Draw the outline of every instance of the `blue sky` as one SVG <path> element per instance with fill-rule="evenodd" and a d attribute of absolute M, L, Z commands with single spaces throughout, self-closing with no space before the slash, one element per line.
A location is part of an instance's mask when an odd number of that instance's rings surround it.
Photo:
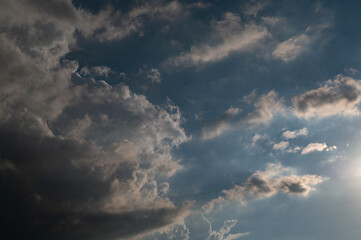
<path fill-rule="evenodd" d="M 360 43 L 361 39 L 359 5 L 357 1 L 202 1 L 160 0 L 142 1 L 58 0 L 0 1 L 0 160 L 2 224 L 8 239 L 32 238 L 37 239 L 65 239 L 222 240 L 244 239 L 255 240 L 273 239 L 282 240 L 359 239 L 361 219 L 360 195 L 361 179 L 360 145 L 361 141 L 361 88 Z"/>

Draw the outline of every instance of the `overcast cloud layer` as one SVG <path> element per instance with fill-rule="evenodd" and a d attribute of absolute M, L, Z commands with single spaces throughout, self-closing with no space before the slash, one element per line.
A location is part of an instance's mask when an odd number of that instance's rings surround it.
<path fill-rule="evenodd" d="M 309 239 L 359 239 L 360 187 L 361 166 L 359 162 L 361 81 L 359 56 L 361 32 L 356 24 L 360 19 L 355 3 L 308 1 L 206 1 L 156 0 L 142 1 L 0 0 L 0 177 L 2 238 L 7 239 L 129 239 L 158 240 Z"/>

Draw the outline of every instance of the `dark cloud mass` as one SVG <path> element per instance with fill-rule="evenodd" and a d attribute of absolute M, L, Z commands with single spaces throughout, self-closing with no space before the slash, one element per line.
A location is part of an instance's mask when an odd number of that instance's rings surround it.
<path fill-rule="evenodd" d="M 105 81 L 96 81 L 91 77 L 102 76 L 107 77 L 111 70 L 103 66 L 94 67 L 87 71 L 83 70 L 77 75 L 85 80 L 84 84 L 76 84 L 72 79 L 78 67 L 78 61 L 61 60 L 76 43 L 75 31 L 79 31 L 96 39 L 94 24 L 98 21 L 105 21 L 99 25 L 111 28 L 114 36 L 106 35 L 106 31 L 102 31 L 103 36 L 100 40 L 118 38 L 129 34 L 129 30 L 118 26 L 113 26 L 111 21 L 102 17 L 103 11 L 93 16 L 85 10 L 75 8 L 70 1 L 1 1 L 0 33 L 0 74 L 1 80 L 0 127 L 1 217 L 2 233 L 8 239 L 115 239 L 132 237 L 151 232 L 182 221 L 188 213 L 189 204 L 176 206 L 156 189 L 167 184 L 166 179 L 182 168 L 172 154 L 172 149 L 188 139 L 181 126 L 182 119 L 178 108 L 169 103 L 162 107 L 151 104 L 145 96 L 132 93 L 126 85 L 109 86 Z M 141 24 L 136 13 L 125 17 Z M 145 6 L 138 15 L 148 14 Z M 162 7 L 158 5 L 158 11 L 163 11 Z"/>

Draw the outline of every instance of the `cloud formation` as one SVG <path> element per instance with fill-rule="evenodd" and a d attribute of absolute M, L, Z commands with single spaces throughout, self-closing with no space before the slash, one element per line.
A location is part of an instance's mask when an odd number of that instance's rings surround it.
<path fill-rule="evenodd" d="M 288 130 L 282 133 L 282 137 L 286 139 L 293 139 L 298 137 L 299 136 L 306 136 L 308 134 L 308 130 L 307 128 L 303 128 L 301 129 L 292 131 Z"/>
<path fill-rule="evenodd" d="M 212 210 L 217 203 L 222 205 L 229 201 L 236 201 L 244 204 L 248 199 L 259 198 L 267 198 L 281 192 L 291 195 L 307 196 L 314 189 L 313 186 L 323 182 L 325 178 L 315 175 L 301 175 L 301 176 L 293 174 L 294 170 L 288 167 L 284 167 L 280 164 L 271 163 L 267 165 L 266 170 L 262 171 L 257 171 L 249 177 L 243 185 L 235 185 L 232 189 L 224 190 L 222 191 L 223 195 L 207 203 L 203 208 L 207 211 Z"/>
<path fill-rule="evenodd" d="M 268 33 L 266 29 L 253 23 L 247 24 L 241 24 L 241 17 L 231 12 L 224 13 L 223 20 L 213 22 L 213 37 L 218 43 L 213 44 L 205 43 L 192 46 L 189 52 L 183 53 L 179 56 L 169 59 L 167 63 L 176 66 L 196 66 L 214 62 L 220 61 L 228 57 L 231 53 L 245 50 L 251 47 L 267 36 Z"/>
<path fill-rule="evenodd" d="M 80 83 L 72 81 L 78 70 L 78 62 L 64 59 L 76 42 L 75 31 L 79 31 L 85 37 L 100 41 L 119 39 L 139 29 L 128 26 L 117 25 L 119 14 L 105 10 L 93 15 L 85 10 L 74 7 L 70 1 L 38 1 L 1 1 L 0 18 L 0 76 L 1 80 L 0 95 L 2 100 L 0 104 L 0 169 L 2 173 L 0 185 L 3 196 L 1 200 L 4 235 L 11 234 L 14 238 L 59 239 L 109 239 L 132 238 L 181 223 L 189 213 L 190 204 L 186 202 L 177 206 L 167 197 L 168 178 L 181 169 L 180 160 L 173 156 L 172 150 L 189 139 L 181 126 L 182 118 L 178 107 L 170 103 L 160 106 L 152 104 L 144 95 L 134 93 L 124 84 L 110 86 L 104 81 L 93 81 L 96 76 L 106 78 L 112 71 L 108 66 L 85 67 L 79 71 L 84 81 Z M 139 27 L 134 19 L 145 14 L 165 17 L 178 9 L 176 1 L 158 7 L 149 12 L 147 6 L 130 10 L 124 17 Z"/>
<path fill-rule="evenodd" d="M 332 26 L 332 22 L 333 16 L 324 9 L 322 8 L 320 4 L 316 4 L 314 8 L 314 12 L 318 14 L 316 15 L 323 16 L 319 23 L 312 24 L 307 27 L 303 33 L 293 36 L 288 39 L 277 44 L 275 48 L 272 53 L 272 57 L 283 60 L 285 62 L 290 62 L 294 60 L 303 54 L 311 49 L 311 45 L 315 43 L 317 40 L 322 39 L 325 30 L 330 28 Z"/>
<path fill-rule="evenodd" d="M 327 146 L 327 144 L 325 143 L 311 143 L 307 145 L 307 146 L 302 149 L 301 154 L 303 155 L 307 154 L 311 152 L 318 151 L 320 152 L 325 150 L 327 151 L 331 151 L 337 149 L 337 147 L 335 146 Z"/>
<path fill-rule="evenodd" d="M 289 145 L 289 142 L 287 141 L 281 141 L 281 142 L 274 144 L 272 148 L 275 150 L 282 150 L 286 149 Z"/>
<path fill-rule="evenodd" d="M 319 118 L 335 115 L 359 115 L 360 112 L 357 106 L 361 101 L 360 94 L 361 86 L 359 81 L 352 78 L 341 75 L 337 75 L 334 79 L 327 81 L 318 88 L 306 92 L 298 96 L 292 97 L 292 102 L 294 107 L 293 111 L 296 116 L 305 118 L 316 117 L 321 117 Z"/>
<path fill-rule="evenodd" d="M 247 103 L 253 103 L 254 110 L 245 115 L 241 116 L 242 110 L 238 108 L 231 108 L 221 115 L 218 119 L 214 121 L 206 122 L 202 130 L 202 139 L 205 140 L 211 139 L 231 130 L 232 129 L 236 129 L 246 125 L 250 126 L 267 125 L 271 121 L 275 114 L 281 113 L 284 109 L 283 99 L 279 98 L 277 93 L 272 90 L 266 94 L 258 96 L 251 94 L 253 96 L 247 98 Z"/>

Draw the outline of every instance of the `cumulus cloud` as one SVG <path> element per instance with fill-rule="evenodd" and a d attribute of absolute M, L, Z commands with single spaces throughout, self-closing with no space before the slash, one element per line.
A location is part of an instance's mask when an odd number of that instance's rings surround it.
<path fill-rule="evenodd" d="M 360 113 L 357 106 L 361 100 L 360 95 L 361 86 L 360 81 L 352 78 L 341 75 L 337 75 L 334 79 L 324 82 L 319 88 L 308 91 L 291 99 L 294 107 L 293 111 L 296 116 L 305 118 L 316 117 L 325 117 L 335 115 L 359 115 Z"/>
<path fill-rule="evenodd" d="M 257 171 L 249 177 L 243 185 L 236 185 L 231 189 L 223 190 L 223 195 L 207 203 L 204 207 L 205 211 L 210 211 L 217 204 L 224 204 L 229 201 L 235 201 L 245 203 L 248 199 L 259 198 L 268 198 L 280 192 L 291 195 L 307 196 L 314 189 L 313 186 L 323 182 L 326 178 L 315 175 L 295 175 L 293 169 L 286 167 L 284 167 L 280 164 L 269 163 L 265 171 Z"/>
<path fill-rule="evenodd" d="M 304 155 L 314 151 L 321 151 L 325 150 L 328 146 L 327 147 L 326 143 L 311 143 L 309 144 L 305 147 L 302 149 L 301 154 Z"/>
<path fill-rule="evenodd" d="M 293 139 L 299 136 L 306 136 L 308 134 L 308 130 L 307 128 L 303 128 L 301 129 L 292 131 L 288 130 L 282 133 L 282 137 L 286 139 Z"/>
<path fill-rule="evenodd" d="M 214 121 L 206 122 L 202 130 L 202 139 L 205 140 L 211 139 L 231 130 L 232 129 L 236 129 L 242 126 L 248 125 L 249 126 L 257 126 L 262 124 L 266 125 L 271 121 L 274 115 L 279 113 L 283 111 L 284 107 L 283 100 L 279 98 L 277 93 L 273 90 L 268 93 L 263 95 L 257 96 L 253 94 L 254 96 L 246 101 L 249 103 L 253 103 L 254 107 L 254 110 L 245 115 L 241 116 L 240 114 L 242 111 L 238 108 L 231 108 L 221 115 L 218 119 Z"/>
<path fill-rule="evenodd" d="M 222 20 L 214 22 L 213 27 L 213 37 L 219 42 L 214 44 L 205 43 L 198 45 L 192 46 L 189 52 L 183 53 L 179 56 L 168 60 L 168 64 L 179 66 L 196 66 L 209 63 L 220 61 L 228 57 L 231 53 L 245 50 L 251 47 L 267 36 L 267 31 L 264 27 L 256 25 L 252 23 L 248 24 L 241 24 L 240 16 L 230 12 L 226 12 Z"/>
<path fill-rule="evenodd" d="M 289 145 L 289 142 L 287 141 L 281 141 L 281 142 L 274 144 L 272 148 L 275 150 L 282 150 L 286 149 Z"/>
<path fill-rule="evenodd" d="M 71 77 L 78 72 L 78 61 L 63 60 L 77 42 L 75 31 L 90 39 L 101 41 L 119 39 L 139 30 L 143 16 L 164 18 L 178 10 L 179 3 L 173 2 L 163 5 L 140 6 L 123 15 L 128 21 L 118 21 L 122 14 L 105 9 L 94 15 L 83 9 L 74 7 L 71 1 L 1 1 L 0 24 L 2 31 L 0 35 L 0 96 L 2 100 L 0 104 L 0 170 L 3 176 L 0 185 L 3 195 L 1 199 L 2 215 L 6 222 L 2 222 L 6 235 L 11 234 L 13 238 L 60 239 L 105 239 L 132 238 L 181 223 L 189 213 L 190 203 L 175 205 L 167 196 L 169 186 L 166 180 L 182 168 L 179 159 L 173 156 L 173 149 L 189 139 L 182 127 L 182 117 L 178 107 L 168 102 L 162 106 L 151 104 L 144 95 L 133 93 L 128 86 L 122 84 L 111 86 L 103 82 L 86 81 L 82 83 L 75 83 Z M 106 77 L 113 71 L 107 66 L 84 67 L 80 72 L 82 78 Z"/>

